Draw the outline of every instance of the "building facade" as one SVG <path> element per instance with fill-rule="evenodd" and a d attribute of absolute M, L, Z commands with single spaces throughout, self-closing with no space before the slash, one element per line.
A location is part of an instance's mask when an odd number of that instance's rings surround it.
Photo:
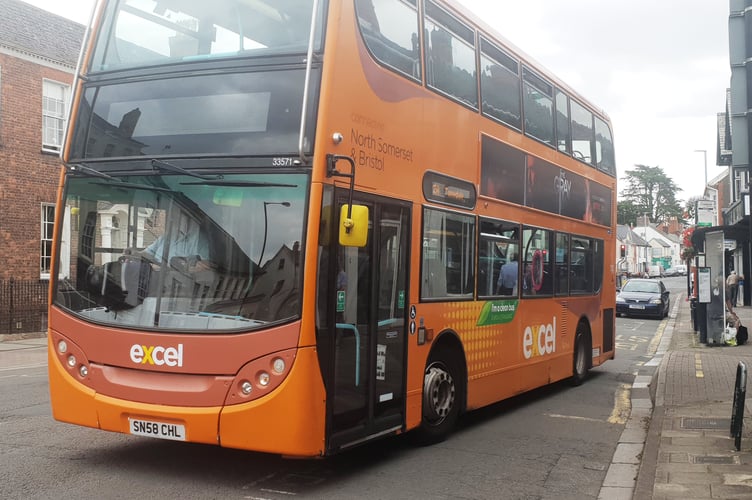
<path fill-rule="evenodd" d="M 51 259 L 51 245 L 55 211 L 56 190 L 60 175 L 61 162 L 58 156 L 62 143 L 74 72 L 84 34 L 84 26 L 32 6 L 20 0 L 0 0 L 0 82 L 0 209 L 0 333 L 22 333 L 46 329 L 46 307 Z"/>

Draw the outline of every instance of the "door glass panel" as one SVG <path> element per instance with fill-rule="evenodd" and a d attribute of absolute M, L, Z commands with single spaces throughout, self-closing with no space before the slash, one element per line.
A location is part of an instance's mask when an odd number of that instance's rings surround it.
<path fill-rule="evenodd" d="M 403 421 L 404 397 L 404 361 L 406 344 L 407 272 L 407 236 L 409 232 L 409 209 L 397 206 L 369 202 L 369 232 L 366 247 L 337 247 L 332 264 L 337 267 L 332 280 L 335 286 L 334 313 L 335 317 L 332 420 L 334 434 L 345 440 L 365 436 L 400 425 Z"/>
<path fill-rule="evenodd" d="M 366 377 L 368 362 L 368 347 L 370 343 L 370 326 L 369 291 L 371 287 L 370 273 L 372 229 L 368 237 L 369 244 L 364 248 L 348 247 L 339 247 L 337 254 L 338 268 L 336 282 L 337 287 L 335 304 L 336 312 L 335 401 L 334 418 L 336 427 L 345 428 L 365 424 L 367 415 L 368 381 Z"/>
<path fill-rule="evenodd" d="M 378 240 L 379 268 L 378 277 L 378 332 L 376 349 L 375 396 L 375 417 L 400 413 L 403 405 L 403 376 L 404 372 L 405 326 L 407 250 L 407 209 L 396 207 L 387 207 L 381 212 L 380 229 Z"/>

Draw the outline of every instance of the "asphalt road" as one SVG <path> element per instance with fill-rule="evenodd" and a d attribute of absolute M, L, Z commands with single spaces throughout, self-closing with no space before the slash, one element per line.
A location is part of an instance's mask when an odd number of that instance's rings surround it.
<path fill-rule="evenodd" d="M 263 454 L 114 434 L 54 422 L 50 413 L 45 366 L 32 366 L 0 372 L 0 498 L 142 498 L 347 499 L 357 498 L 382 499 L 596 499 L 629 412 L 629 388 L 640 365 L 651 358 L 651 345 L 665 322 L 653 319 L 617 318 L 617 358 L 593 370 L 587 382 L 578 388 L 560 383 L 469 414 L 462 419 L 458 431 L 445 442 L 427 448 L 414 445 L 408 436 L 391 438 L 324 460 L 291 460 Z M 686 287 L 686 278 L 668 278 L 663 281 L 672 291 L 672 302 Z"/>

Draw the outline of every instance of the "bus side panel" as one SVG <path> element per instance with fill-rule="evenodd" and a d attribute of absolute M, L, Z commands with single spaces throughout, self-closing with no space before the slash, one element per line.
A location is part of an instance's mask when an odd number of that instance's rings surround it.
<path fill-rule="evenodd" d="M 309 456 L 324 455 L 326 394 L 320 376 L 312 376 L 320 372 L 316 352 L 314 348 L 306 348 L 299 351 L 291 373 L 279 388 L 269 397 L 246 404 L 228 406 L 221 412 L 219 429 L 221 446 L 226 447 L 246 449 L 288 455 Z"/>
<path fill-rule="evenodd" d="M 589 322 L 593 346 L 600 349 L 602 342 L 602 313 L 599 308 L 600 299 L 596 296 L 569 297 L 565 300 L 543 299 L 502 300 L 483 302 L 461 302 L 437 304 L 419 304 L 418 317 L 425 315 L 425 327 L 436 332 L 450 330 L 456 332 L 462 340 L 468 372 L 467 409 L 476 409 L 536 388 L 571 377 L 573 373 L 573 354 L 577 325 L 583 317 Z M 514 315 L 495 324 L 483 325 L 483 308 L 494 307 L 516 307 Z M 408 403 L 409 414 L 415 417 L 417 426 L 420 406 L 420 393 L 412 390 Z M 601 363 L 600 357 L 594 357 L 593 366 Z M 408 426 L 412 425 L 413 420 L 408 420 Z"/>

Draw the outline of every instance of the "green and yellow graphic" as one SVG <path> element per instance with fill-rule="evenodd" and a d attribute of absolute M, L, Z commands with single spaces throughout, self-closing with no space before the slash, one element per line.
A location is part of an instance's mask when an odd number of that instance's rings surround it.
<path fill-rule="evenodd" d="M 490 301 L 486 303 L 481 311 L 477 322 L 477 326 L 486 326 L 510 323 L 514 318 L 518 306 L 519 300 Z"/>

